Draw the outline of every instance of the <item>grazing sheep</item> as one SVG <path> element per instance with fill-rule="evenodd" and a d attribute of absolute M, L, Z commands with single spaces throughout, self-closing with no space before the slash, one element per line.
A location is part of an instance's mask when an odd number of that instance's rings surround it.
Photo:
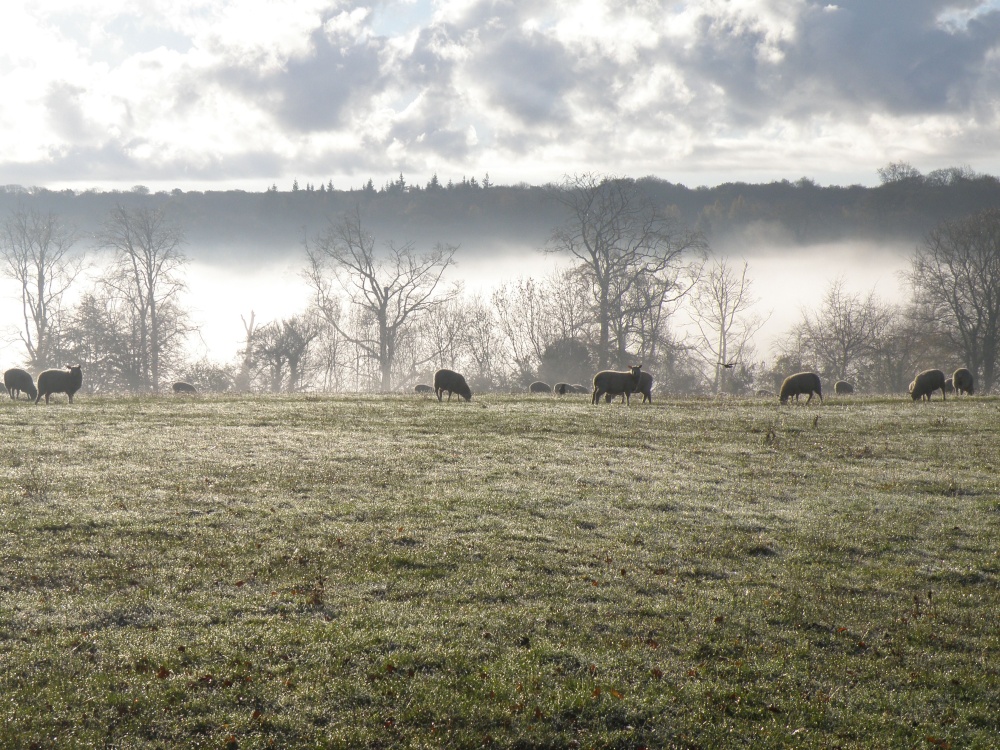
<path fill-rule="evenodd" d="M 546 383 L 541 381 L 535 381 L 529 385 L 528 389 L 530 393 L 552 393 L 552 387 Z"/>
<path fill-rule="evenodd" d="M 630 404 L 630 396 L 632 392 L 638 391 L 641 378 L 641 364 L 632 366 L 628 372 L 610 371 L 600 371 L 594 377 L 593 385 L 592 404 L 597 405 L 603 394 L 621 395 L 625 397 L 626 402 Z"/>
<path fill-rule="evenodd" d="M 835 394 L 840 395 L 854 394 L 854 386 L 850 383 L 839 379 L 834 386 Z"/>
<path fill-rule="evenodd" d="M 570 387 L 572 388 L 572 392 L 582 394 L 587 394 L 591 392 L 590 388 L 581 384 L 574 384 Z"/>
<path fill-rule="evenodd" d="M 431 385 L 423 384 L 418 384 L 414 387 L 414 391 L 418 394 L 427 394 L 434 393 L 434 389 Z"/>
<path fill-rule="evenodd" d="M 175 394 L 187 393 L 190 394 L 197 394 L 197 389 L 192 384 L 181 381 L 177 381 L 172 384 L 172 389 Z"/>
<path fill-rule="evenodd" d="M 472 401 L 472 393 L 464 377 L 460 374 L 448 369 L 439 369 L 434 376 L 434 389 L 439 401 L 442 401 L 443 391 L 448 391 L 449 395 L 448 400 L 450 400 L 453 393 L 463 398 L 467 401 Z"/>
<path fill-rule="evenodd" d="M 33 380 L 30 374 L 25 370 L 18 368 L 11 368 L 4 372 L 3 380 L 5 388 L 12 399 L 16 398 L 22 393 L 28 394 L 29 399 L 35 399 L 37 395 L 37 391 Z"/>
<path fill-rule="evenodd" d="M 974 380 L 971 371 L 963 367 L 955 370 L 952 377 L 953 384 L 956 394 L 962 394 L 973 395 L 974 391 Z"/>
<path fill-rule="evenodd" d="M 48 405 L 50 395 L 56 393 L 66 393 L 71 404 L 74 393 L 78 391 L 82 384 L 82 369 L 80 364 L 70 366 L 66 364 L 65 369 L 52 369 L 46 370 L 39 374 L 37 380 L 37 394 L 35 401 L 36 405 L 43 396 Z"/>
<path fill-rule="evenodd" d="M 953 378 L 950 377 L 945 380 L 945 393 L 949 394 L 954 393 L 954 389 Z"/>
<path fill-rule="evenodd" d="M 909 391 L 913 401 L 926 399 L 930 402 L 932 393 L 936 390 L 941 390 L 943 399 L 946 400 L 945 389 L 945 383 L 946 379 L 943 372 L 938 369 L 929 369 L 917 374 L 909 386 Z"/>
<path fill-rule="evenodd" d="M 800 394 L 808 394 L 807 405 L 814 394 L 818 395 L 822 403 L 821 382 L 819 376 L 812 372 L 801 372 L 788 376 L 782 383 L 779 394 L 781 404 L 787 403 L 790 397 L 794 396 L 797 402 Z"/>
<path fill-rule="evenodd" d="M 553 391 L 558 395 L 565 395 L 569 393 L 573 393 L 573 386 L 567 383 L 560 382 L 555 384 Z"/>
<path fill-rule="evenodd" d="M 652 402 L 651 393 L 653 382 L 653 375 L 647 371 L 641 371 L 639 384 L 637 388 L 633 390 L 633 393 L 643 393 L 642 403 Z M 605 401 L 609 403 L 613 397 L 611 393 L 605 394 Z M 625 398 L 623 394 L 621 400 L 624 402 Z"/>
<path fill-rule="evenodd" d="M 775 395 L 773 391 L 766 389 L 758 389 L 755 393 L 756 396 L 761 397 L 772 397 Z"/>

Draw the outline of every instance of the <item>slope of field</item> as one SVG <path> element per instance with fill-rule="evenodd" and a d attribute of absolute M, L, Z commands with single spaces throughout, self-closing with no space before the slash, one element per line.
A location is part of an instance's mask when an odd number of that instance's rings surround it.
<path fill-rule="evenodd" d="M 468 404 L 409 397 L 299 397 L 57 399 L 49 406 L 0 402 L 0 734 L 11 747 L 749 747 L 990 747 L 1000 733 L 996 702 L 1000 689 L 1000 401 L 977 398 L 930 402 L 828 398 L 825 405 L 778 407 L 774 400 L 667 400 L 649 406 L 589 405 L 587 397 L 484 397 Z"/>

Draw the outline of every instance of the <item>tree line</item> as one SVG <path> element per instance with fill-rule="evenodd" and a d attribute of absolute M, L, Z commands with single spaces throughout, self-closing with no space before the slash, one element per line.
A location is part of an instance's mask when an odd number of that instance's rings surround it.
<path fill-rule="evenodd" d="M 20 289 L 19 335 L 27 368 L 37 371 L 74 360 L 87 363 L 88 388 L 99 391 L 158 392 L 172 378 L 191 380 L 206 390 L 238 389 L 276 392 L 410 389 L 440 366 L 464 371 L 474 390 L 521 389 L 534 379 L 587 383 L 595 370 L 641 363 L 656 375 L 659 388 L 676 393 L 744 393 L 773 388 L 789 372 L 811 368 L 827 379 L 847 379 L 869 392 L 902 392 L 917 368 L 951 362 L 972 368 L 986 392 L 994 384 L 1000 324 L 1000 211 L 989 208 L 944 221 L 927 231 L 914 254 L 907 277 L 911 293 L 904 303 L 889 303 L 874 294 L 849 293 L 842 279 L 833 280 L 823 299 L 789 330 L 770 357 L 756 350 L 753 337 L 763 323 L 747 264 L 713 252 L 705 233 L 686 221 L 673 205 L 654 200 L 644 181 L 583 173 L 546 190 L 547 200 L 560 207 L 542 250 L 562 260 L 557 271 L 543 278 L 525 276 L 498 285 L 488 293 L 468 294 L 452 276 L 455 245 L 379 242 L 363 203 L 330 216 L 302 240 L 303 273 L 311 293 L 300 314 L 264 323 L 245 313 L 242 349 L 235 362 L 185 361 L 183 344 L 196 327 L 180 302 L 186 265 L 184 228 L 160 205 L 122 201 L 107 211 L 87 248 L 64 217 L 22 203 L 9 210 L 0 230 L 1 269 Z M 886 184 L 925 179 L 904 170 L 887 174 Z"/>
<path fill-rule="evenodd" d="M 53 214 L 88 235 L 98 232 L 107 214 L 116 207 L 160 209 L 168 220 L 184 228 L 186 238 L 203 253 L 235 244 L 255 259 L 298 247 L 304 229 L 311 233 L 323 230 L 330 216 L 340 216 L 359 206 L 370 230 L 378 237 L 405 237 L 424 246 L 444 240 L 467 248 L 479 246 L 485 237 L 503 244 L 545 245 L 552 228 L 564 220 L 559 185 L 495 184 L 486 177 L 442 182 L 434 177 L 422 186 L 398 176 L 377 189 L 372 179 L 360 188 L 335 189 L 333 184 L 281 190 L 274 184 L 259 192 L 234 191 L 152 191 L 140 185 L 126 191 L 58 191 L 14 185 L 0 187 L 0 217 L 21 206 L 44 215 Z M 961 166 L 923 174 L 909 164 L 893 163 L 878 170 L 878 186 L 820 186 L 808 178 L 753 184 L 736 182 L 693 188 L 650 176 L 633 181 L 645 198 L 703 237 L 715 248 L 738 247 L 748 234 L 761 234 L 790 247 L 850 239 L 918 241 L 942 222 L 1000 205 L 1000 179 Z"/>

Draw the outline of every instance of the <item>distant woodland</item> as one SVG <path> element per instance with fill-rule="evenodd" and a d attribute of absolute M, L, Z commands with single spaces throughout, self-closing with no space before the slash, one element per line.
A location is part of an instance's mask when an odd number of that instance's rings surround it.
<path fill-rule="evenodd" d="M 497 244 L 540 245 L 566 217 L 556 196 L 557 186 L 491 185 L 488 178 L 410 186 L 402 175 L 376 189 L 371 180 L 364 189 L 338 190 L 334 185 L 307 185 L 287 190 L 205 192 L 179 191 L 152 193 L 141 186 L 125 192 L 73 192 L 9 186 L 0 189 L 0 216 L 19 205 L 57 215 L 84 234 L 92 234 L 115 205 L 158 207 L 183 229 L 191 256 L 209 260 L 219 253 L 258 258 L 299 246 L 305 234 L 321 229 L 327 221 L 359 206 L 370 230 L 378 237 L 426 245 L 441 242 L 460 245 L 470 253 Z M 880 170 L 884 181 L 878 186 L 818 186 L 807 178 L 763 184 L 728 183 L 713 187 L 691 188 L 649 176 L 634 182 L 655 206 L 675 213 L 682 223 L 702 233 L 712 247 L 726 249 L 751 232 L 791 247 L 847 239 L 918 241 L 941 222 L 1000 205 L 1000 179 L 961 168 L 940 170 L 924 175 L 902 164 Z"/>
<path fill-rule="evenodd" d="M 761 184 L 734 183 L 693 189 L 654 178 L 631 179 L 589 174 L 570 176 L 557 186 L 495 185 L 488 178 L 410 185 L 402 175 L 379 186 L 340 191 L 331 183 L 252 192 L 152 192 L 141 186 L 121 192 L 74 192 L 10 186 L 0 189 L 0 272 L 19 287 L 20 318 L 5 321 L 24 349 L 23 365 L 33 373 L 71 361 L 85 362 L 85 392 L 160 392 L 180 377 L 202 390 L 296 391 L 411 390 L 442 366 L 464 371 L 475 391 L 522 390 L 535 380 L 585 385 L 597 370 L 643 362 L 659 393 L 750 393 L 776 390 L 785 374 L 813 369 L 829 384 L 842 379 L 867 392 L 905 392 L 918 369 L 969 367 L 982 393 L 994 387 L 1000 355 L 1000 179 L 959 167 L 922 174 L 906 163 L 880 168 L 880 186 L 821 187 L 807 179 Z M 770 353 L 757 351 L 753 338 L 763 324 L 746 262 L 736 263 L 748 243 L 794 253 L 813 244 L 852 241 L 913 243 L 909 300 L 898 302 L 849 291 L 839 278 Z M 235 362 L 187 361 L 184 341 L 199 330 L 182 303 L 188 261 L 245 266 L 281 257 L 298 257 L 311 291 L 301 313 L 278 321 L 242 316 L 245 334 Z M 511 247 L 543 249 L 566 260 L 564 269 L 540 278 L 524 276 L 477 295 L 465 292 L 452 268 L 460 257 L 488 256 Z"/>

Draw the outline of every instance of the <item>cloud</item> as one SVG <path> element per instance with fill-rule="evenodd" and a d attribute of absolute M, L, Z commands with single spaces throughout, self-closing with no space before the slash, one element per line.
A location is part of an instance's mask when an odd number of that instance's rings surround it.
<path fill-rule="evenodd" d="M 541 0 L 532 4 L 503 0 L 296 0 L 149 0 L 140 7 L 122 0 L 54 0 L 43 8 L 15 3 L 0 34 L 0 85 L 7 102 L 0 114 L 0 182 L 18 182 L 39 174 L 50 179 L 143 182 L 152 174 L 166 180 L 273 181 L 332 176 L 339 185 L 411 171 L 418 182 L 436 171 L 441 178 L 490 172 L 495 180 L 545 181 L 576 169 L 661 176 L 679 181 L 811 176 L 852 181 L 890 160 L 906 158 L 925 170 L 968 162 L 980 170 L 1000 170 L 1000 65 L 1000 3 L 971 0 L 911 0 L 902 13 L 898 5 L 857 0 L 694 0 L 670 4 L 651 0 Z"/>

